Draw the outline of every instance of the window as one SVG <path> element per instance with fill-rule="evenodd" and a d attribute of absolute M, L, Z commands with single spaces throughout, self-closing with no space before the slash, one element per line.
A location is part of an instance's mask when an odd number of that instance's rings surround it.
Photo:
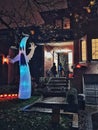
<path fill-rule="evenodd" d="M 92 39 L 92 59 L 95 60 L 97 59 L 98 61 L 98 39 Z"/>
<path fill-rule="evenodd" d="M 58 28 L 62 29 L 62 20 L 60 19 L 56 19 L 55 23 L 56 21 L 56 27 L 60 27 Z"/>
<path fill-rule="evenodd" d="M 69 18 L 65 18 L 63 22 L 63 29 L 70 29 L 70 19 Z"/>
<path fill-rule="evenodd" d="M 60 19 L 56 19 L 55 23 L 56 21 L 55 25 L 56 23 L 56 27 L 58 27 L 62 29 L 70 29 L 70 19 L 65 17 L 66 18 Z"/>
<path fill-rule="evenodd" d="M 86 51 L 86 41 L 84 39 L 81 43 L 81 47 L 82 55 L 81 53 L 82 59 L 82 61 L 86 61 L 87 60 Z"/>

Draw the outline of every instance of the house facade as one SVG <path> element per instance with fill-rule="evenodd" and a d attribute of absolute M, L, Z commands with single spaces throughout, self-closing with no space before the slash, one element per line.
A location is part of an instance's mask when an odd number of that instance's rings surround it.
<path fill-rule="evenodd" d="M 86 26 L 83 26 L 83 30 L 85 27 L 84 35 L 81 30 L 79 32 L 79 28 L 76 29 L 77 25 L 73 24 L 74 22 L 72 16 L 68 15 L 68 10 L 66 9 L 67 10 L 62 10 L 54 11 L 54 13 L 57 16 L 50 21 L 46 22 L 46 26 L 43 31 L 43 27 L 42 27 L 38 30 L 36 35 L 33 35 L 33 39 L 37 45 L 34 55 L 30 62 L 31 75 L 34 78 L 38 81 L 39 77 L 47 76 L 47 72 L 51 69 L 52 65 L 55 61 L 57 69 L 58 72 L 58 64 L 61 62 L 63 66 L 65 72 L 64 77 L 68 71 L 70 73 L 68 74 L 73 74 L 72 82 L 78 90 L 79 93 L 83 92 L 83 75 L 86 74 L 98 74 L 98 68 L 97 64 L 98 60 L 98 26 L 97 24 L 98 20 L 96 19 L 90 19 Z M 0 69 L 2 70 L 0 74 L 0 78 L 1 76 L 2 78 L 0 82 L 1 84 L 8 83 L 10 84 L 13 80 L 15 78 L 15 73 L 17 76 L 17 73 L 13 72 L 15 65 L 10 65 L 10 70 L 9 68 L 9 64 L 3 64 L 2 53 L 5 57 L 9 54 L 9 50 L 8 52 L 9 49 L 14 56 L 17 52 L 13 49 L 9 47 L 16 45 L 14 43 L 15 39 L 13 39 L 13 34 L 8 30 L 1 30 L 0 33 L 0 42 L 5 44 L 0 45 L 1 50 L 0 51 Z M 51 18 L 51 14 L 53 14 L 53 11 L 49 13 L 48 11 L 42 13 L 43 19 L 46 16 Z M 77 30 L 77 32 L 79 35 L 75 34 Z M 52 29 L 53 25 L 54 26 L 56 27 Z M 49 14 L 49 16 L 45 15 Z M 82 33 L 82 35 L 80 34 L 78 33 Z M 18 70 L 18 66 L 17 69 L 15 70 Z M 9 79 L 12 78 L 14 78 L 13 79 Z M 31 29 L 30 27 L 29 30 Z"/>

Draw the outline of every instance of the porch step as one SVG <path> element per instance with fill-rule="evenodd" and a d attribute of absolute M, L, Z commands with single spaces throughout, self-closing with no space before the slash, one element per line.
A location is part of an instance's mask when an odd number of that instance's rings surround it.
<path fill-rule="evenodd" d="M 73 119 L 72 120 L 72 126 L 73 130 L 78 130 L 78 104 L 69 104 L 66 102 L 66 98 L 62 97 L 47 97 L 49 98 L 44 98 L 40 100 L 39 101 L 29 105 L 22 109 L 23 111 L 32 112 L 32 111 L 37 112 L 52 114 L 51 117 L 51 119 L 52 123 L 56 122 L 58 124 L 60 120 L 60 116 L 61 114 L 65 115 L 63 114 L 68 115 L 66 114 L 71 115 L 72 115 Z"/>
<path fill-rule="evenodd" d="M 69 85 L 69 80 L 64 77 L 54 77 L 50 79 L 46 86 L 45 91 L 43 91 L 43 95 L 44 97 L 53 96 L 66 96 L 66 93 L 68 89 Z"/>
<path fill-rule="evenodd" d="M 66 84 L 56 83 L 54 84 L 50 83 L 46 86 L 51 87 L 53 87 L 51 86 L 56 87 L 65 86 L 65 87 L 69 86 Z"/>
<path fill-rule="evenodd" d="M 59 109 L 61 114 L 65 114 L 66 112 L 73 113 L 77 113 L 78 111 L 78 104 L 69 104 L 67 103 L 65 98 L 63 97 L 47 97 L 49 98 L 45 98 L 42 100 L 30 105 L 23 109 L 26 111 L 34 111 L 43 112 L 52 113 L 53 109 Z"/>

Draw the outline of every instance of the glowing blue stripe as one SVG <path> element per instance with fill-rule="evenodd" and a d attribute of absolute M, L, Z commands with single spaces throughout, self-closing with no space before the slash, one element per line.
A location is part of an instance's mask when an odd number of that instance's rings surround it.
<path fill-rule="evenodd" d="M 27 73 L 27 66 L 25 65 L 21 66 L 20 67 L 20 74 L 23 75 Z"/>
<path fill-rule="evenodd" d="M 27 39 L 30 37 L 25 37 L 21 40 L 20 45 L 21 49 L 22 48 L 26 46 Z"/>

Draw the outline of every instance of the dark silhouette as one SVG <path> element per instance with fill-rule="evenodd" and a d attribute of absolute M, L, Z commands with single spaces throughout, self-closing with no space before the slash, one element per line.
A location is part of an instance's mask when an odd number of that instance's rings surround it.
<path fill-rule="evenodd" d="M 64 70 L 61 63 L 59 63 L 58 68 L 59 77 L 63 76 L 62 75 L 62 73 Z"/>
<path fill-rule="evenodd" d="M 51 71 L 54 77 L 56 77 L 57 71 L 56 70 L 56 66 L 54 62 L 53 65 L 51 69 Z"/>

